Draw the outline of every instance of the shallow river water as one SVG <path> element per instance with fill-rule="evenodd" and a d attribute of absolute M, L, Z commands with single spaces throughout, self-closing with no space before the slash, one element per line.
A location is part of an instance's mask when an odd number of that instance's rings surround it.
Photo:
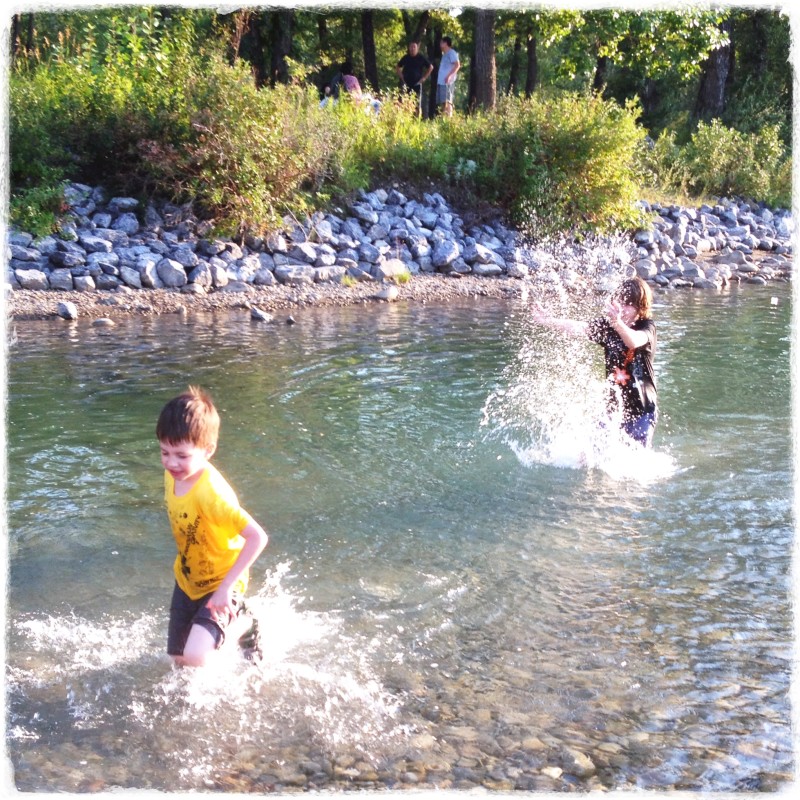
<path fill-rule="evenodd" d="M 252 323 L 246 313 L 124 320 L 111 330 L 62 321 L 16 323 L 8 357 L 8 440 L 7 757 L 21 791 L 68 792 L 122 788 L 245 792 L 300 789 L 394 788 L 775 790 L 794 775 L 789 692 L 792 662 L 792 488 L 790 390 L 791 288 L 779 286 L 656 295 L 661 416 L 652 453 L 635 452 L 598 434 L 599 359 L 591 345 L 568 343 L 531 326 L 519 301 L 476 301 L 437 306 L 386 305 L 300 312 L 295 326 Z M 191 382 L 208 388 L 220 408 L 223 428 L 215 462 L 272 539 L 253 570 L 250 596 L 265 635 L 265 658 L 259 666 L 235 658 L 209 671 L 173 670 L 164 652 L 174 546 L 166 521 L 155 421 L 162 404 Z"/>

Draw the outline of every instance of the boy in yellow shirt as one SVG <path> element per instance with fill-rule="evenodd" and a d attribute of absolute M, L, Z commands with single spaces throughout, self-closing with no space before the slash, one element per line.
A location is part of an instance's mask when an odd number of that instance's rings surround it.
<path fill-rule="evenodd" d="M 177 665 L 202 667 L 241 625 L 234 625 L 239 620 L 249 622 L 243 612 L 242 598 L 247 587 L 250 568 L 267 544 L 267 532 L 240 506 L 234 491 L 209 461 L 216 449 L 220 422 L 218 413 L 210 397 L 198 387 L 190 388 L 167 403 L 161 412 L 156 427 L 165 474 L 165 498 L 168 515 L 178 551 L 174 566 L 175 585 L 171 602 L 167 650 Z"/>

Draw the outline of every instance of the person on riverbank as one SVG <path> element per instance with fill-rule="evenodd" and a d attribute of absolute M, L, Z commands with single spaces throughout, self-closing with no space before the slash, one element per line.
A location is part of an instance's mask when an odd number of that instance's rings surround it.
<path fill-rule="evenodd" d="M 656 326 L 652 316 L 652 293 L 648 284 L 639 277 L 625 280 L 612 295 L 605 312 L 605 316 L 586 321 L 567 319 L 550 316 L 537 304 L 533 304 L 532 320 L 538 324 L 575 336 L 584 337 L 603 347 L 607 382 L 606 402 L 609 418 L 621 420 L 621 429 L 633 440 L 646 447 L 651 446 L 658 415 L 657 392 L 653 365 L 656 347 Z"/>
<path fill-rule="evenodd" d="M 454 108 L 455 84 L 456 77 L 461 65 L 458 54 L 452 47 L 452 39 L 448 36 L 443 36 L 440 42 L 440 47 L 442 54 L 437 75 L 437 104 L 444 107 L 444 114 L 448 117 L 452 116 Z"/>
<path fill-rule="evenodd" d="M 407 93 L 416 95 L 418 116 L 422 116 L 422 85 L 432 74 L 434 67 L 425 55 L 419 52 L 419 43 L 412 41 L 408 43 L 407 52 L 398 62 L 396 69 L 397 73 L 401 80 L 402 89 Z"/>
<path fill-rule="evenodd" d="M 249 570 L 268 542 L 267 533 L 240 505 L 232 488 L 209 461 L 216 449 L 220 422 L 219 415 L 210 396 L 197 387 L 189 387 L 187 391 L 169 401 L 159 415 L 156 428 L 164 469 L 165 501 L 169 520 L 178 551 L 173 567 L 175 582 L 170 609 L 167 650 L 175 663 L 181 666 L 203 666 L 225 642 L 237 636 L 246 656 L 260 656 L 256 621 L 245 611 L 243 600 L 249 577 Z"/>

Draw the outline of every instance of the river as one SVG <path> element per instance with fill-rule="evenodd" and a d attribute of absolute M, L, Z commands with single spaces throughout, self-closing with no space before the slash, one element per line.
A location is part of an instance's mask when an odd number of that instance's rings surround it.
<path fill-rule="evenodd" d="M 521 790 L 608 789 L 771 790 L 788 785 L 794 768 L 791 727 L 793 488 L 790 403 L 790 285 L 656 294 L 660 418 L 652 453 L 636 452 L 598 436 L 595 420 L 601 389 L 596 347 L 565 342 L 533 326 L 518 301 L 474 300 L 441 305 L 390 304 L 301 311 L 295 325 L 254 323 L 243 313 L 126 319 L 110 330 L 82 321 L 17 322 L 8 355 L 7 469 L 8 587 L 6 614 L 7 753 L 16 789 L 32 792 L 97 792 L 116 788 L 185 791 L 411 788 Z M 163 507 L 163 480 L 154 428 L 161 405 L 191 382 L 209 389 L 220 409 L 223 427 L 215 462 L 272 539 L 254 568 L 249 600 L 265 631 L 263 663 L 234 660 L 206 671 L 174 670 L 164 653 L 174 548 Z"/>

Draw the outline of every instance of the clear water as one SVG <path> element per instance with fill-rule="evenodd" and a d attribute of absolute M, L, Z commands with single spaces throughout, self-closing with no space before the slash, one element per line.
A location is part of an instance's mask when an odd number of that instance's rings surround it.
<path fill-rule="evenodd" d="M 519 303 L 482 300 L 444 306 L 387 305 L 301 312 L 296 326 L 253 324 L 246 313 L 126 320 L 110 331 L 82 322 L 17 323 L 8 359 L 8 453 L 7 746 L 17 788 L 26 791 L 97 791 L 117 787 L 173 790 L 267 791 L 273 788 L 426 787 L 768 789 L 785 784 L 794 770 L 790 716 L 792 496 L 790 389 L 791 288 L 784 285 L 657 296 L 658 374 L 662 413 L 652 454 L 636 453 L 598 436 L 599 361 L 592 347 L 565 343 L 529 324 Z M 260 667 L 233 659 L 214 671 L 173 670 L 163 652 L 174 549 L 162 505 L 162 476 L 153 429 L 161 405 L 191 382 L 213 393 L 224 421 L 216 463 L 272 537 L 252 576 L 251 602 L 265 630 L 266 652 Z M 598 769 L 594 777 L 569 772 L 567 751 L 585 753 Z"/>

